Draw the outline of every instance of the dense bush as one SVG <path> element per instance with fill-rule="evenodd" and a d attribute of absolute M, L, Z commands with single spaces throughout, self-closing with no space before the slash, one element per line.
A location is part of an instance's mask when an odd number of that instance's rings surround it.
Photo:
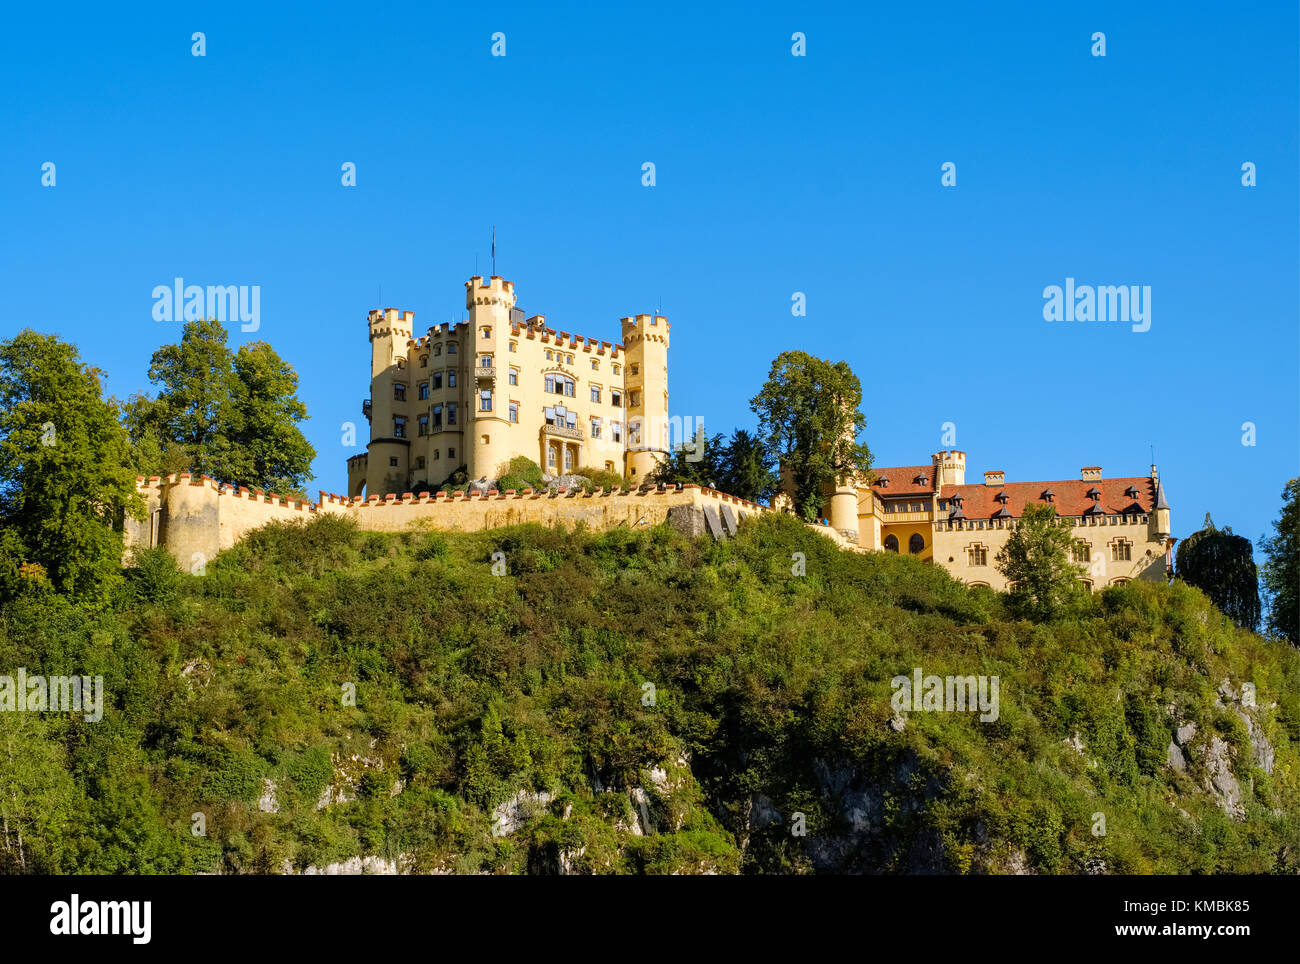
<path fill-rule="evenodd" d="M 104 676 L 104 720 L 90 724 L 78 714 L 0 713 L 0 740 L 11 762 L 0 771 L 0 812 L 25 843 L 0 850 L 0 869 L 35 872 L 268 872 L 374 854 L 462 872 L 632 872 L 983 871 L 1023 864 L 1043 872 L 1078 872 L 1095 857 L 1119 872 L 1296 871 L 1300 844 L 1300 659 L 1292 649 L 1237 629 L 1191 586 L 1131 583 L 1094 596 L 1057 623 L 1012 621 L 997 593 L 956 583 L 942 568 L 891 554 L 848 555 L 788 516 L 748 521 L 732 541 L 689 540 L 666 528 L 575 533 L 531 524 L 482 533 L 371 534 L 325 514 L 306 524 L 266 526 L 191 576 L 155 553 L 138 556 L 115 611 L 85 610 L 52 593 L 20 595 L 0 610 L 0 666 Z M 1001 708 L 995 723 L 961 713 L 909 713 L 902 733 L 891 727 L 891 678 L 920 668 L 925 674 L 998 676 Z M 1205 789 L 1199 762 L 1182 776 L 1163 764 L 1172 728 L 1185 720 L 1229 742 L 1247 816 L 1228 820 Z M 1222 679 L 1256 684 L 1260 721 L 1278 756 L 1272 775 L 1258 768 L 1241 717 L 1215 701 Z M 516 829 L 494 837 L 492 811 L 523 793 Z M 658 832 L 637 837 L 636 787 Z M 1106 813 L 1106 836 L 1090 832 L 1095 812 Z M 799 813 L 808 836 L 790 832 Z M 207 833 L 190 832 L 202 813 Z"/>

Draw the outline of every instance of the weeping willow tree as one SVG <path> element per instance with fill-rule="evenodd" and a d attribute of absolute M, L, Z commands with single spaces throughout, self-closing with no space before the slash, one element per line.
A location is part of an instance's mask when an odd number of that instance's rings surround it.
<path fill-rule="evenodd" d="M 1187 537 L 1178 548 L 1176 556 L 1176 575 L 1185 582 L 1198 588 L 1208 596 L 1215 606 L 1242 628 L 1256 630 L 1261 614 L 1257 570 L 1253 559 L 1251 542 L 1246 538 L 1233 534 L 1231 528 L 1217 529 L 1207 513 L 1204 528 Z"/>

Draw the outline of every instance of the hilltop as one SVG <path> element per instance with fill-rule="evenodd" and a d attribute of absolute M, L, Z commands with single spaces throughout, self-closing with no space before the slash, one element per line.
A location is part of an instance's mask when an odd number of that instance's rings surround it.
<path fill-rule="evenodd" d="M 1300 654 L 1235 627 L 1192 587 L 1135 582 L 1103 591 L 1067 620 L 1043 625 L 1009 619 L 999 596 L 904 555 L 848 553 L 784 515 L 749 519 L 734 540 L 691 539 L 665 526 L 594 533 L 525 525 L 473 533 L 367 534 L 337 515 L 270 525 L 208 562 L 204 575 L 181 574 L 161 550 L 144 552 L 112 605 L 92 611 L 51 593 L 15 599 L 0 614 L 0 666 L 105 676 L 105 719 L 0 712 L 0 734 L 12 762 L 0 779 L 8 830 L 4 869 L 40 872 L 279 872 L 337 865 L 422 872 L 780 872 L 1293 873 L 1300 869 Z M 965 712 L 895 713 L 890 680 L 918 669 L 928 674 L 999 677 L 1000 710 L 991 723 Z"/>

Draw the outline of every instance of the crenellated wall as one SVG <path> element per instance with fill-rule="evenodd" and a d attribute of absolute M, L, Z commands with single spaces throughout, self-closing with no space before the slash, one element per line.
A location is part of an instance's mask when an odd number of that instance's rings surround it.
<path fill-rule="evenodd" d="M 707 531 L 706 510 L 714 510 L 713 521 L 721 525 L 728 513 L 732 520 L 773 510 L 739 498 L 691 484 L 678 488 L 601 490 L 585 493 L 578 490 L 430 493 L 347 498 L 321 491 L 320 503 L 282 499 L 274 495 L 221 484 L 208 477 L 183 473 L 163 478 L 137 479 L 137 486 L 146 499 L 149 514 L 143 522 L 129 522 L 125 531 L 127 547 L 164 545 L 184 568 L 191 569 L 235 544 L 243 535 L 272 521 L 293 521 L 325 512 L 351 517 L 365 531 L 400 532 L 417 527 L 456 531 L 476 531 L 529 522 L 573 527 L 581 523 L 600 532 L 617 526 L 650 527 L 667 521 L 673 508 L 696 510 L 702 531 Z M 816 527 L 827 536 L 841 542 L 832 531 Z"/>

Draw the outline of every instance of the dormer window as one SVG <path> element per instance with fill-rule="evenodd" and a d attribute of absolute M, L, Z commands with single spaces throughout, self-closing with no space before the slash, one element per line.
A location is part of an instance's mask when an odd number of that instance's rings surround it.
<path fill-rule="evenodd" d="M 1138 489 L 1135 486 L 1131 485 L 1125 490 L 1125 496 L 1136 500 L 1139 495 Z"/>
<path fill-rule="evenodd" d="M 1085 493 L 1088 498 L 1092 499 L 1094 503 L 1099 501 L 1101 494 L 1095 487 L 1090 487 L 1088 491 Z"/>
<path fill-rule="evenodd" d="M 888 477 L 882 477 L 878 480 L 878 484 L 883 488 L 887 488 L 889 484 L 889 480 Z"/>
<path fill-rule="evenodd" d="M 1041 493 L 1040 498 L 1042 501 L 1050 503 L 1054 502 L 1055 494 L 1052 489 L 1048 488 Z"/>
<path fill-rule="evenodd" d="M 923 485 L 927 484 L 928 480 L 925 475 L 918 475 L 913 479 L 913 483 L 917 485 Z"/>
<path fill-rule="evenodd" d="M 995 496 L 995 500 L 1001 503 L 1005 506 L 1005 504 L 1008 500 L 1008 497 L 1005 491 L 1001 491 Z"/>

